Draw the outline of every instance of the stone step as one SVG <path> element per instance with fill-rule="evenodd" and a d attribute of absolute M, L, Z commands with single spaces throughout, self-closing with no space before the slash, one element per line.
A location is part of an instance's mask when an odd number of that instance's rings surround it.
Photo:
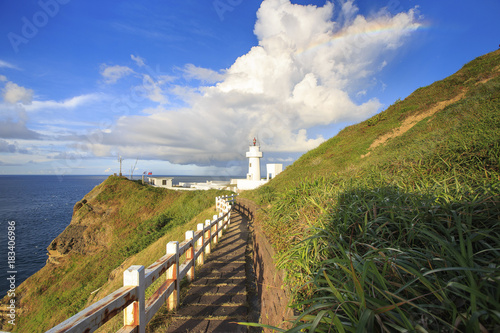
<path fill-rule="evenodd" d="M 189 332 L 193 333 L 224 332 L 238 333 L 249 331 L 245 325 L 238 325 L 238 322 L 246 322 L 248 318 L 248 312 L 246 282 L 246 245 L 248 237 L 247 222 L 240 214 L 236 213 L 232 215 L 234 220 L 217 245 L 213 248 L 212 253 L 207 256 L 205 264 L 196 273 L 195 280 L 190 283 L 186 296 L 181 300 L 181 306 L 174 312 L 166 332 Z"/>

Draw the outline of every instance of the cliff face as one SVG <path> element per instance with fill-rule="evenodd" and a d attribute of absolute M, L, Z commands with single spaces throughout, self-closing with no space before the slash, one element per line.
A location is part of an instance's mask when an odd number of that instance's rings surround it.
<path fill-rule="evenodd" d="M 73 217 L 71 222 L 65 230 L 51 242 L 47 249 L 49 257 L 46 263 L 59 263 L 58 259 L 68 254 L 72 251 L 81 254 L 86 254 L 101 250 L 108 248 L 112 239 L 113 225 L 108 223 L 110 217 L 118 213 L 118 206 L 111 207 L 90 198 L 96 196 L 94 192 L 100 193 L 103 187 L 98 187 L 83 199 L 75 204 L 73 211 Z"/>
<path fill-rule="evenodd" d="M 101 184 L 97 186 L 80 201 L 75 204 L 71 222 L 65 230 L 53 240 L 47 249 L 49 256 L 45 266 L 16 288 L 16 326 L 9 325 L 3 315 L 0 320 L 0 330 L 19 332 L 43 332 L 68 318 L 84 308 L 88 301 L 96 296 L 96 291 L 107 282 L 113 271 L 117 268 L 129 257 L 143 250 L 167 233 L 173 226 L 181 226 L 208 207 L 212 206 L 217 195 L 222 195 L 223 191 L 209 191 L 179 192 L 142 185 L 124 178 L 111 176 Z M 9 298 L 5 297 L 1 303 L 6 306 Z"/>

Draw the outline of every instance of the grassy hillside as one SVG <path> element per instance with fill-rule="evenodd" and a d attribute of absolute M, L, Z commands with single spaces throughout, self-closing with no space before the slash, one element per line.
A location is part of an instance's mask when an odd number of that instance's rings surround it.
<path fill-rule="evenodd" d="M 303 156 L 267 185 L 245 195 L 253 198 L 264 207 L 263 214 L 266 233 L 280 254 L 280 265 L 288 271 L 287 283 L 295 292 L 295 306 L 302 314 L 296 324 L 308 331 L 362 331 L 393 332 L 397 331 L 492 332 L 500 329 L 500 161 L 500 50 L 474 60 L 450 77 L 418 90 L 372 118 L 343 130 L 339 134 Z"/>
<path fill-rule="evenodd" d="M 493 123 L 487 125 L 487 130 L 496 132 L 498 123 L 498 77 L 500 73 L 500 51 L 496 51 L 473 60 L 452 76 L 417 90 L 402 101 L 398 100 L 386 110 L 363 122 L 346 128 L 333 138 L 305 154 L 270 183 L 270 187 L 281 191 L 304 181 L 304 177 L 311 180 L 323 177 L 331 177 L 334 172 L 344 177 L 362 176 L 358 173 L 368 170 L 374 165 L 398 167 L 399 159 L 412 162 L 442 154 L 442 150 L 455 149 L 451 145 L 459 146 L 468 143 L 460 140 L 484 142 L 487 133 L 480 134 L 469 126 L 474 126 L 478 130 L 480 125 L 492 118 Z M 474 137 L 469 137 L 456 132 L 463 131 L 473 131 Z M 376 143 L 387 135 L 387 140 L 383 143 Z M 406 132 L 399 130 L 405 125 Z M 486 145 L 495 138 L 490 138 Z"/>
<path fill-rule="evenodd" d="M 166 234 L 140 252 L 127 258 L 121 265 L 111 272 L 108 281 L 87 301 L 88 305 L 93 303 L 121 287 L 123 283 L 123 272 L 132 265 L 140 264 L 146 267 L 165 254 L 166 244 L 170 241 L 177 241 L 182 242 L 185 238 L 185 231 L 190 230 L 196 230 L 198 223 L 202 223 L 207 219 L 212 219 L 217 212 L 214 205 L 197 215 L 188 223 L 171 228 Z M 165 330 L 171 316 L 165 304 L 157 313 L 150 323 L 147 325 L 146 332 L 155 332 Z M 99 332 L 117 332 L 123 325 L 123 315 L 120 313 L 96 331 Z M 163 275 L 153 283 L 146 291 L 146 298 L 150 297 L 165 281 L 166 276 Z M 187 287 L 187 281 L 181 281 L 181 296 L 186 282 Z M 185 255 L 180 259 L 185 261 Z"/>
<path fill-rule="evenodd" d="M 214 198 L 224 191 L 194 191 L 184 192 L 156 188 L 118 177 L 112 176 L 96 187 L 75 205 L 72 222 L 49 246 L 51 257 L 46 265 L 20 285 L 16 291 L 18 310 L 14 332 L 42 332 L 75 314 L 89 304 L 103 297 L 121 281 L 121 272 L 129 266 L 127 258 L 144 258 L 144 253 L 152 255 L 161 247 L 157 241 L 173 237 L 196 216 L 214 204 Z M 132 263 L 147 265 L 158 259 L 161 254 L 144 262 L 139 261 Z M 12 331 L 12 326 L 4 322 L 2 329 Z"/>

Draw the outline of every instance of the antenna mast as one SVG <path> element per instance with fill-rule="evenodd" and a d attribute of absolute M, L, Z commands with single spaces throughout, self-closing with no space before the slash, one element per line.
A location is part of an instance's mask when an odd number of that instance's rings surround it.
<path fill-rule="evenodd" d="M 120 156 L 118 156 L 118 161 L 120 164 L 119 175 L 121 178 L 122 174 L 122 164 L 123 158 Z"/>

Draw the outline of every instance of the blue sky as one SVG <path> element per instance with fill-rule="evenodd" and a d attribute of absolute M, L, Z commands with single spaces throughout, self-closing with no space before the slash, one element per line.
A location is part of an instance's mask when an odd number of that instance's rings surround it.
<path fill-rule="evenodd" d="M 247 167 L 245 153 L 253 137 L 257 137 L 264 152 L 264 162 L 290 164 L 302 154 L 330 138 L 347 125 L 359 122 L 383 110 L 399 98 L 403 99 L 416 89 L 451 75 L 472 59 L 497 49 L 500 42 L 500 4 L 497 0 L 461 1 L 422 1 L 416 0 L 358 1 L 219 0 L 211 1 L 128 1 L 112 2 L 71 0 L 5 1 L 0 2 L 0 174 L 108 174 L 119 171 L 118 156 L 123 157 L 123 172 L 129 174 L 137 159 L 136 175 L 148 170 L 158 174 L 245 175 Z"/>

